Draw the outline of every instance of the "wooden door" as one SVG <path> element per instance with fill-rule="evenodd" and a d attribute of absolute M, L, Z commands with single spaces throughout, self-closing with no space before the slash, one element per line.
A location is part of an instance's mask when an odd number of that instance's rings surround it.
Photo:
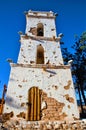
<path fill-rule="evenodd" d="M 2 113 L 3 109 L 3 105 L 1 103 L 0 105 L 0 116 Z"/>
<path fill-rule="evenodd" d="M 28 120 L 31 121 L 37 121 L 41 119 L 41 95 L 40 91 L 38 87 L 33 87 L 29 90 L 28 95 Z"/>

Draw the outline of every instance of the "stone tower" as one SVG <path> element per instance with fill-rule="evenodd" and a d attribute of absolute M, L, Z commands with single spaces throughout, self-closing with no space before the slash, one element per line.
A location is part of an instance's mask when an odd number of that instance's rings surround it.
<path fill-rule="evenodd" d="M 21 45 L 19 54 L 17 64 L 13 63 L 10 63 L 11 67 L 10 78 L 9 78 L 7 94 L 6 95 L 6 100 L 4 108 L 4 112 L 8 113 L 12 111 L 14 112 L 14 116 L 20 117 L 20 116 L 30 121 L 49 120 L 72 120 L 78 118 L 79 118 L 79 113 L 77 107 L 77 106 L 72 78 L 71 74 L 70 65 L 64 65 L 63 62 L 60 46 L 60 40 L 61 38 L 59 34 L 57 38 L 56 32 L 55 21 L 55 15 L 52 11 L 48 12 L 39 12 L 33 11 L 29 10 L 31 11 L 26 12 L 26 27 L 25 34 L 20 34 L 20 39 Z"/>

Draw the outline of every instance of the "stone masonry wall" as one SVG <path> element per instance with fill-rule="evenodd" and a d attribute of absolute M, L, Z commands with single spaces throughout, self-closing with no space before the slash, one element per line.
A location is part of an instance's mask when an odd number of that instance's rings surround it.
<path fill-rule="evenodd" d="M 73 121 L 69 122 L 61 121 L 44 121 L 36 122 L 38 121 L 32 122 L 26 122 L 26 121 L 21 119 L 17 120 L 16 119 L 13 119 L 9 120 L 7 122 L 3 123 L 3 126 L 0 119 L 0 129 L 3 130 L 86 130 L 86 119 L 82 120 Z"/>
<path fill-rule="evenodd" d="M 4 112 L 8 112 L 13 111 L 15 116 L 20 114 L 20 112 L 24 112 L 26 115 L 28 109 L 26 103 L 27 105 L 28 99 L 28 91 L 31 87 L 36 86 L 42 91 L 42 103 L 44 102 L 45 104 L 43 108 L 42 109 L 42 120 L 46 119 L 50 119 L 52 120 L 54 116 L 56 120 L 69 120 L 79 118 L 77 106 L 75 96 L 73 84 L 72 82 L 70 69 L 46 69 L 46 70 L 39 68 L 30 68 L 18 66 L 19 67 L 12 67 L 11 70 L 10 76 L 7 93 L 6 97 L 6 101 L 5 105 Z"/>
<path fill-rule="evenodd" d="M 53 17 L 53 13 L 44 13 L 44 14 L 39 12 L 37 13 L 32 13 L 34 12 L 30 13 L 28 11 L 28 14 L 26 16 L 26 31 L 25 32 L 26 34 L 31 36 L 36 35 L 37 24 L 40 23 L 42 23 L 44 27 L 44 37 L 51 37 L 55 36 L 56 38 L 56 33 L 55 20 L 54 21 L 55 17 Z M 51 15 L 50 19 L 47 15 L 48 14 L 49 15 Z M 43 16 L 41 17 L 37 17 L 38 16 Z M 32 16 L 36 16 L 36 17 L 32 17 Z M 33 31 L 30 30 L 33 29 Z"/>
<path fill-rule="evenodd" d="M 53 65 L 62 65 L 63 63 L 63 61 L 61 53 L 59 41 L 55 42 L 57 41 L 50 41 L 40 40 L 36 40 L 28 38 L 27 39 L 22 36 L 21 37 L 21 46 L 19 55 L 18 59 L 18 63 L 21 64 L 36 64 L 37 52 L 37 46 L 40 45 L 44 48 L 44 64 L 47 64 L 48 60 L 50 64 Z"/>

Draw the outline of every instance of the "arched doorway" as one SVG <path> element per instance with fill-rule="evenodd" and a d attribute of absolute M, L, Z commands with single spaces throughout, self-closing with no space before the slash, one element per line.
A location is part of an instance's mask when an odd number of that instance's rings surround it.
<path fill-rule="evenodd" d="M 31 121 L 37 121 L 41 119 L 41 92 L 39 88 L 34 86 L 35 87 L 30 88 L 28 92 L 28 120 Z"/>

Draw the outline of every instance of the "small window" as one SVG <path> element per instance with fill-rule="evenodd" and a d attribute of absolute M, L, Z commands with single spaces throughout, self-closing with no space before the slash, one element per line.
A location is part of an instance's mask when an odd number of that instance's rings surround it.
<path fill-rule="evenodd" d="M 37 36 L 43 36 L 44 35 L 43 24 L 42 23 L 38 23 L 37 28 Z"/>
<path fill-rule="evenodd" d="M 36 64 L 44 64 L 44 49 L 41 44 L 37 46 L 37 53 Z"/>

